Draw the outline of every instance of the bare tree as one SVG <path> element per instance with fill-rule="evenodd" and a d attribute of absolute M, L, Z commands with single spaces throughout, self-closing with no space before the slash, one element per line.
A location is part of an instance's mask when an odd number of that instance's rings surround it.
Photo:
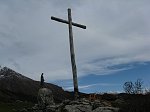
<path fill-rule="evenodd" d="M 129 94 L 132 94 L 134 91 L 134 85 L 130 80 L 129 82 L 125 82 L 123 87 L 125 92 Z"/>
<path fill-rule="evenodd" d="M 143 81 L 141 79 L 137 79 L 137 80 L 134 85 L 134 92 L 135 94 L 139 94 L 143 93 Z"/>
<path fill-rule="evenodd" d="M 125 92 L 129 94 L 139 94 L 143 93 L 143 81 L 140 79 L 136 79 L 138 80 L 134 83 L 133 83 L 130 81 L 124 83 L 123 87 Z"/>

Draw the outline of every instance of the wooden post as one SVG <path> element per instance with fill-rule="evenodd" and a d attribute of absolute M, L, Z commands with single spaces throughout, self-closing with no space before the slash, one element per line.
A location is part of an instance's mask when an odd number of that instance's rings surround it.
<path fill-rule="evenodd" d="M 69 25 L 68 23 L 69 29 L 69 34 L 70 48 L 70 54 L 71 58 L 72 70 L 73 75 L 74 89 L 75 99 L 79 98 L 78 97 L 78 87 L 77 74 L 77 70 L 75 60 L 74 46 L 73 39 L 72 23 L 71 10 L 72 9 L 68 9 L 68 19 Z"/>
<path fill-rule="evenodd" d="M 58 18 L 52 16 L 51 19 L 56 21 L 68 24 L 69 31 L 69 35 L 70 49 L 71 62 L 72 66 L 73 79 L 74 89 L 74 95 L 75 101 L 77 99 L 79 95 L 78 94 L 79 90 L 78 89 L 78 85 L 77 74 L 77 70 L 75 60 L 74 43 L 73 45 L 73 35 L 72 26 L 80 27 L 81 28 L 86 29 L 86 27 L 87 26 L 76 23 L 72 22 L 71 11 L 71 9 L 68 9 L 68 20 L 69 21 Z"/>

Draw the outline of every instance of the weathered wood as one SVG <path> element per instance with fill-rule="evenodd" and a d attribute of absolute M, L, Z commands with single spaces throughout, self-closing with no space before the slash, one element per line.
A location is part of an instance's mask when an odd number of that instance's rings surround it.
<path fill-rule="evenodd" d="M 78 87 L 77 72 L 77 70 L 75 60 L 75 54 L 74 49 L 73 36 L 72 25 L 78 27 L 85 29 L 86 29 L 86 26 L 80 24 L 74 23 L 72 21 L 71 13 L 71 9 L 68 9 L 68 20 L 69 21 L 58 18 L 52 16 L 51 19 L 56 21 L 68 24 L 69 31 L 69 35 L 70 49 L 71 62 L 72 66 L 73 79 L 74 89 L 74 96 L 76 100 L 78 97 L 78 90 L 79 92 Z"/>
<path fill-rule="evenodd" d="M 51 15 L 51 20 L 53 20 L 64 23 L 69 24 L 69 22 L 65 20 L 52 16 Z M 86 26 L 84 25 L 79 24 L 72 22 L 72 25 L 80 28 L 86 29 Z"/>
<path fill-rule="evenodd" d="M 71 10 L 72 9 L 68 9 L 68 19 L 69 25 L 68 23 L 69 30 L 69 34 L 70 48 L 70 53 L 71 59 L 72 69 L 73 77 L 74 87 L 75 99 L 79 98 L 78 97 L 78 87 L 77 74 L 77 70 L 75 60 L 74 46 L 73 39 L 72 23 Z"/>

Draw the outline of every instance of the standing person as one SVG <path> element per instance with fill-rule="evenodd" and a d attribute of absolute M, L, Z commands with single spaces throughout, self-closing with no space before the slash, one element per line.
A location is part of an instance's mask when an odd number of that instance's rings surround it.
<path fill-rule="evenodd" d="M 41 87 L 44 87 L 44 77 L 42 72 L 41 77 L 41 84 L 40 82 Z"/>

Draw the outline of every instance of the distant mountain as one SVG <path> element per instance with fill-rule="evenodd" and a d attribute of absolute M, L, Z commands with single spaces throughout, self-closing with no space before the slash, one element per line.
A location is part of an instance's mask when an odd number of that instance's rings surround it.
<path fill-rule="evenodd" d="M 4 68 L 0 67 L 0 102 L 3 101 L 7 102 L 8 101 L 23 100 L 35 102 L 37 101 L 37 97 L 38 91 L 40 87 L 40 83 L 39 81 L 35 81 L 27 77 L 22 75 L 23 74 L 18 73 L 13 70 L 9 68 L 5 67 Z M 54 95 L 54 100 L 57 102 L 59 102 L 69 97 L 71 97 L 69 92 L 65 92 L 62 88 L 56 85 L 48 83 L 46 83 L 45 86 L 50 89 L 51 89 Z"/>

